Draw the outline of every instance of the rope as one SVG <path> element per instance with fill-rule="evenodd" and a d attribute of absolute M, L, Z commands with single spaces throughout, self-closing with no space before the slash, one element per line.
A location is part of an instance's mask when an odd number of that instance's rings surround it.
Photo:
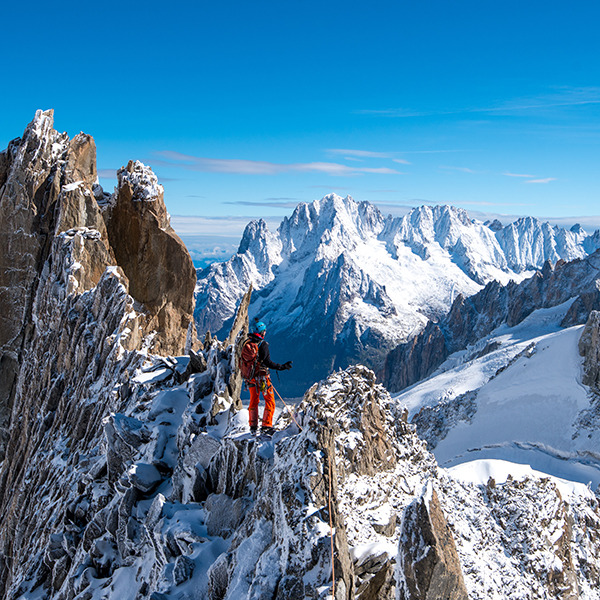
<path fill-rule="evenodd" d="M 333 600 L 335 600 L 335 578 L 334 555 L 334 535 L 332 519 L 332 471 L 331 456 L 328 460 L 329 466 L 329 497 L 328 501 L 329 507 L 329 520 L 330 528 L 331 550 L 331 559 L 332 581 L 332 596 Z"/>
<path fill-rule="evenodd" d="M 287 404 L 283 399 L 277 390 L 273 385 L 271 380 L 271 385 L 279 398 L 281 400 L 285 407 L 288 411 L 292 419 L 299 429 L 301 432 L 303 429 L 295 418 L 290 408 Z"/>

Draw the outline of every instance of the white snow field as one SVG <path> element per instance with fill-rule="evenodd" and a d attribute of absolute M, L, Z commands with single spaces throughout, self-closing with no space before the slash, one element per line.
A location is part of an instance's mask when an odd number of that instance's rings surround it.
<path fill-rule="evenodd" d="M 513 328 L 502 326 L 471 348 L 453 355 L 429 378 L 395 396 L 400 405 L 409 410 L 409 420 L 417 424 L 442 467 L 463 466 L 457 471 L 462 477 L 472 469 L 474 473 L 487 464 L 473 461 L 497 459 L 519 464 L 511 467 L 514 476 L 522 472 L 523 465 L 552 476 L 597 487 L 600 483 L 600 430 L 588 422 L 598 410 L 590 390 L 581 383 L 582 362 L 577 346 L 584 326 L 559 329 L 559 324 L 570 304 L 569 302 L 554 308 L 539 310 Z M 487 346 L 497 348 L 482 357 L 472 359 Z"/>

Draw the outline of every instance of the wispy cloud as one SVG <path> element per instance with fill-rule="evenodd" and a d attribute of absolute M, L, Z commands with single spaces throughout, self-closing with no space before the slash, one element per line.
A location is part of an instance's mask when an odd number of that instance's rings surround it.
<path fill-rule="evenodd" d="M 281 208 L 294 208 L 302 201 L 291 199 L 288 201 L 273 200 L 267 199 L 263 201 L 227 201 L 222 204 L 232 205 L 243 206 L 260 207 Z"/>
<path fill-rule="evenodd" d="M 449 113 L 434 111 L 419 111 L 403 108 L 388 108 L 386 109 L 363 109 L 354 111 L 357 114 L 370 115 L 387 117 L 398 118 L 408 118 L 432 116 L 439 114 L 449 114 Z"/>
<path fill-rule="evenodd" d="M 361 114 L 395 118 L 405 118 L 426 117 L 475 113 L 489 113 L 493 114 L 510 113 L 524 111 L 536 111 L 556 108 L 579 107 L 600 104 L 600 87 L 589 86 L 585 87 L 572 87 L 565 86 L 554 88 L 544 93 L 533 96 L 509 99 L 492 106 L 474 107 L 462 107 L 450 110 L 429 110 L 423 111 L 410 109 L 405 107 L 393 108 L 356 110 L 356 114 Z"/>
<path fill-rule="evenodd" d="M 402 151 L 401 154 L 430 154 L 449 153 L 453 153 L 468 152 L 468 150 L 460 149 L 442 149 L 438 150 L 416 150 Z"/>
<path fill-rule="evenodd" d="M 358 158 L 390 158 L 394 156 L 389 153 L 370 151 L 354 149 L 327 149 L 326 152 L 330 154 L 346 156 L 350 156 Z"/>
<path fill-rule="evenodd" d="M 99 178 L 102 179 L 116 179 L 117 177 L 117 169 L 98 169 L 97 173 Z"/>
<path fill-rule="evenodd" d="M 546 184 L 557 180 L 557 178 L 552 177 L 548 177 L 546 178 L 536 179 L 532 179 L 525 182 L 526 183 L 531 184 L 529 183 L 538 184 Z"/>
<path fill-rule="evenodd" d="M 536 175 L 524 174 L 519 174 L 508 172 L 504 172 L 503 175 L 505 176 L 517 178 L 534 178 L 535 176 Z"/>
<path fill-rule="evenodd" d="M 351 189 L 347 187 L 336 187 L 325 185 L 312 185 L 307 187 L 310 189 L 324 189 L 330 191 L 347 191 Z"/>
<path fill-rule="evenodd" d="M 347 160 L 361 160 L 371 158 L 386 159 L 390 159 L 394 162 L 400 164 L 409 165 L 412 163 L 407 160 L 398 156 L 399 152 L 382 152 L 354 149 L 327 149 L 326 152 L 330 154 L 343 156 Z"/>
<path fill-rule="evenodd" d="M 571 107 L 600 104 L 600 87 L 581 87 L 577 88 L 564 86 L 552 90 L 546 93 L 534 96 L 512 99 L 493 107 L 470 109 L 474 112 L 525 111 L 562 107 Z"/>
<path fill-rule="evenodd" d="M 369 174 L 396 175 L 401 173 L 397 170 L 386 167 L 358 167 L 329 162 L 292 163 L 288 164 L 239 159 L 220 159 L 192 156 L 170 151 L 162 151 L 154 153 L 161 158 L 153 162 L 160 164 L 179 167 L 188 170 L 194 171 L 252 175 L 275 175 L 290 172 L 307 172 L 320 173 L 335 176 L 351 176 L 361 174 Z"/>
<path fill-rule="evenodd" d="M 502 207 L 526 207 L 531 205 L 527 203 L 492 202 L 486 201 L 461 201 L 460 204 L 462 206 L 478 206 L 489 207 L 493 206 Z"/>
<path fill-rule="evenodd" d="M 441 165 L 440 168 L 446 170 L 452 170 L 470 174 L 475 174 L 478 172 L 469 168 L 453 166 Z"/>

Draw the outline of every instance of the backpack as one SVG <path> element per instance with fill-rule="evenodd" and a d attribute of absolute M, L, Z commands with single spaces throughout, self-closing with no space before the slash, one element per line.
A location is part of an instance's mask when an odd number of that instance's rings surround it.
<path fill-rule="evenodd" d="M 250 380 L 254 378 L 261 370 L 258 361 L 258 356 L 259 344 L 258 344 L 250 339 L 246 339 L 242 348 L 240 356 L 239 366 L 243 379 Z"/>

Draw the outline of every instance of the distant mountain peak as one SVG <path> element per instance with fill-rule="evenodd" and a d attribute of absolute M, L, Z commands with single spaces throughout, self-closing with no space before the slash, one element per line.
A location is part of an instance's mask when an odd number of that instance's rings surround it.
<path fill-rule="evenodd" d="M 491 281 L 520 281 L 542 267 L 546 261 L 570 260 L 584 256 L 600 244 L 600 238 L 583 237 L 578 233 L 552 227 L 534 218 L 523 218 L 505 227 L 490 227 L 469 217 L 466 210 L 449 205 L 419 206 L 401 218 L 384 217 L 375 205 L 332 193 L 310 203 L 299 204 L 290 217 L 284 218 L 276 232 L 269 232 L 264 221 L 251 222 L 246 229 L 238 253 L 225 263 L 220 263 L 203 272 L 196 291 L 197 301 L 196 317 L 199 331 L 218 333 L 229 326 L 236 304 L 251 284 L 256 292 L 250 306 L 251 315 L 258 314 L 269 320 L 274 347 L 290 348 L 291 358 L 304 362 L 307 383 L 324 376 L 337 366 L 343 367 L 352 362 L 364 362 L 376 369 L 389 348 L 419 332 L 429 319 L 438 319 L 447 312 L 458 295 L 469 297 Z"/>

